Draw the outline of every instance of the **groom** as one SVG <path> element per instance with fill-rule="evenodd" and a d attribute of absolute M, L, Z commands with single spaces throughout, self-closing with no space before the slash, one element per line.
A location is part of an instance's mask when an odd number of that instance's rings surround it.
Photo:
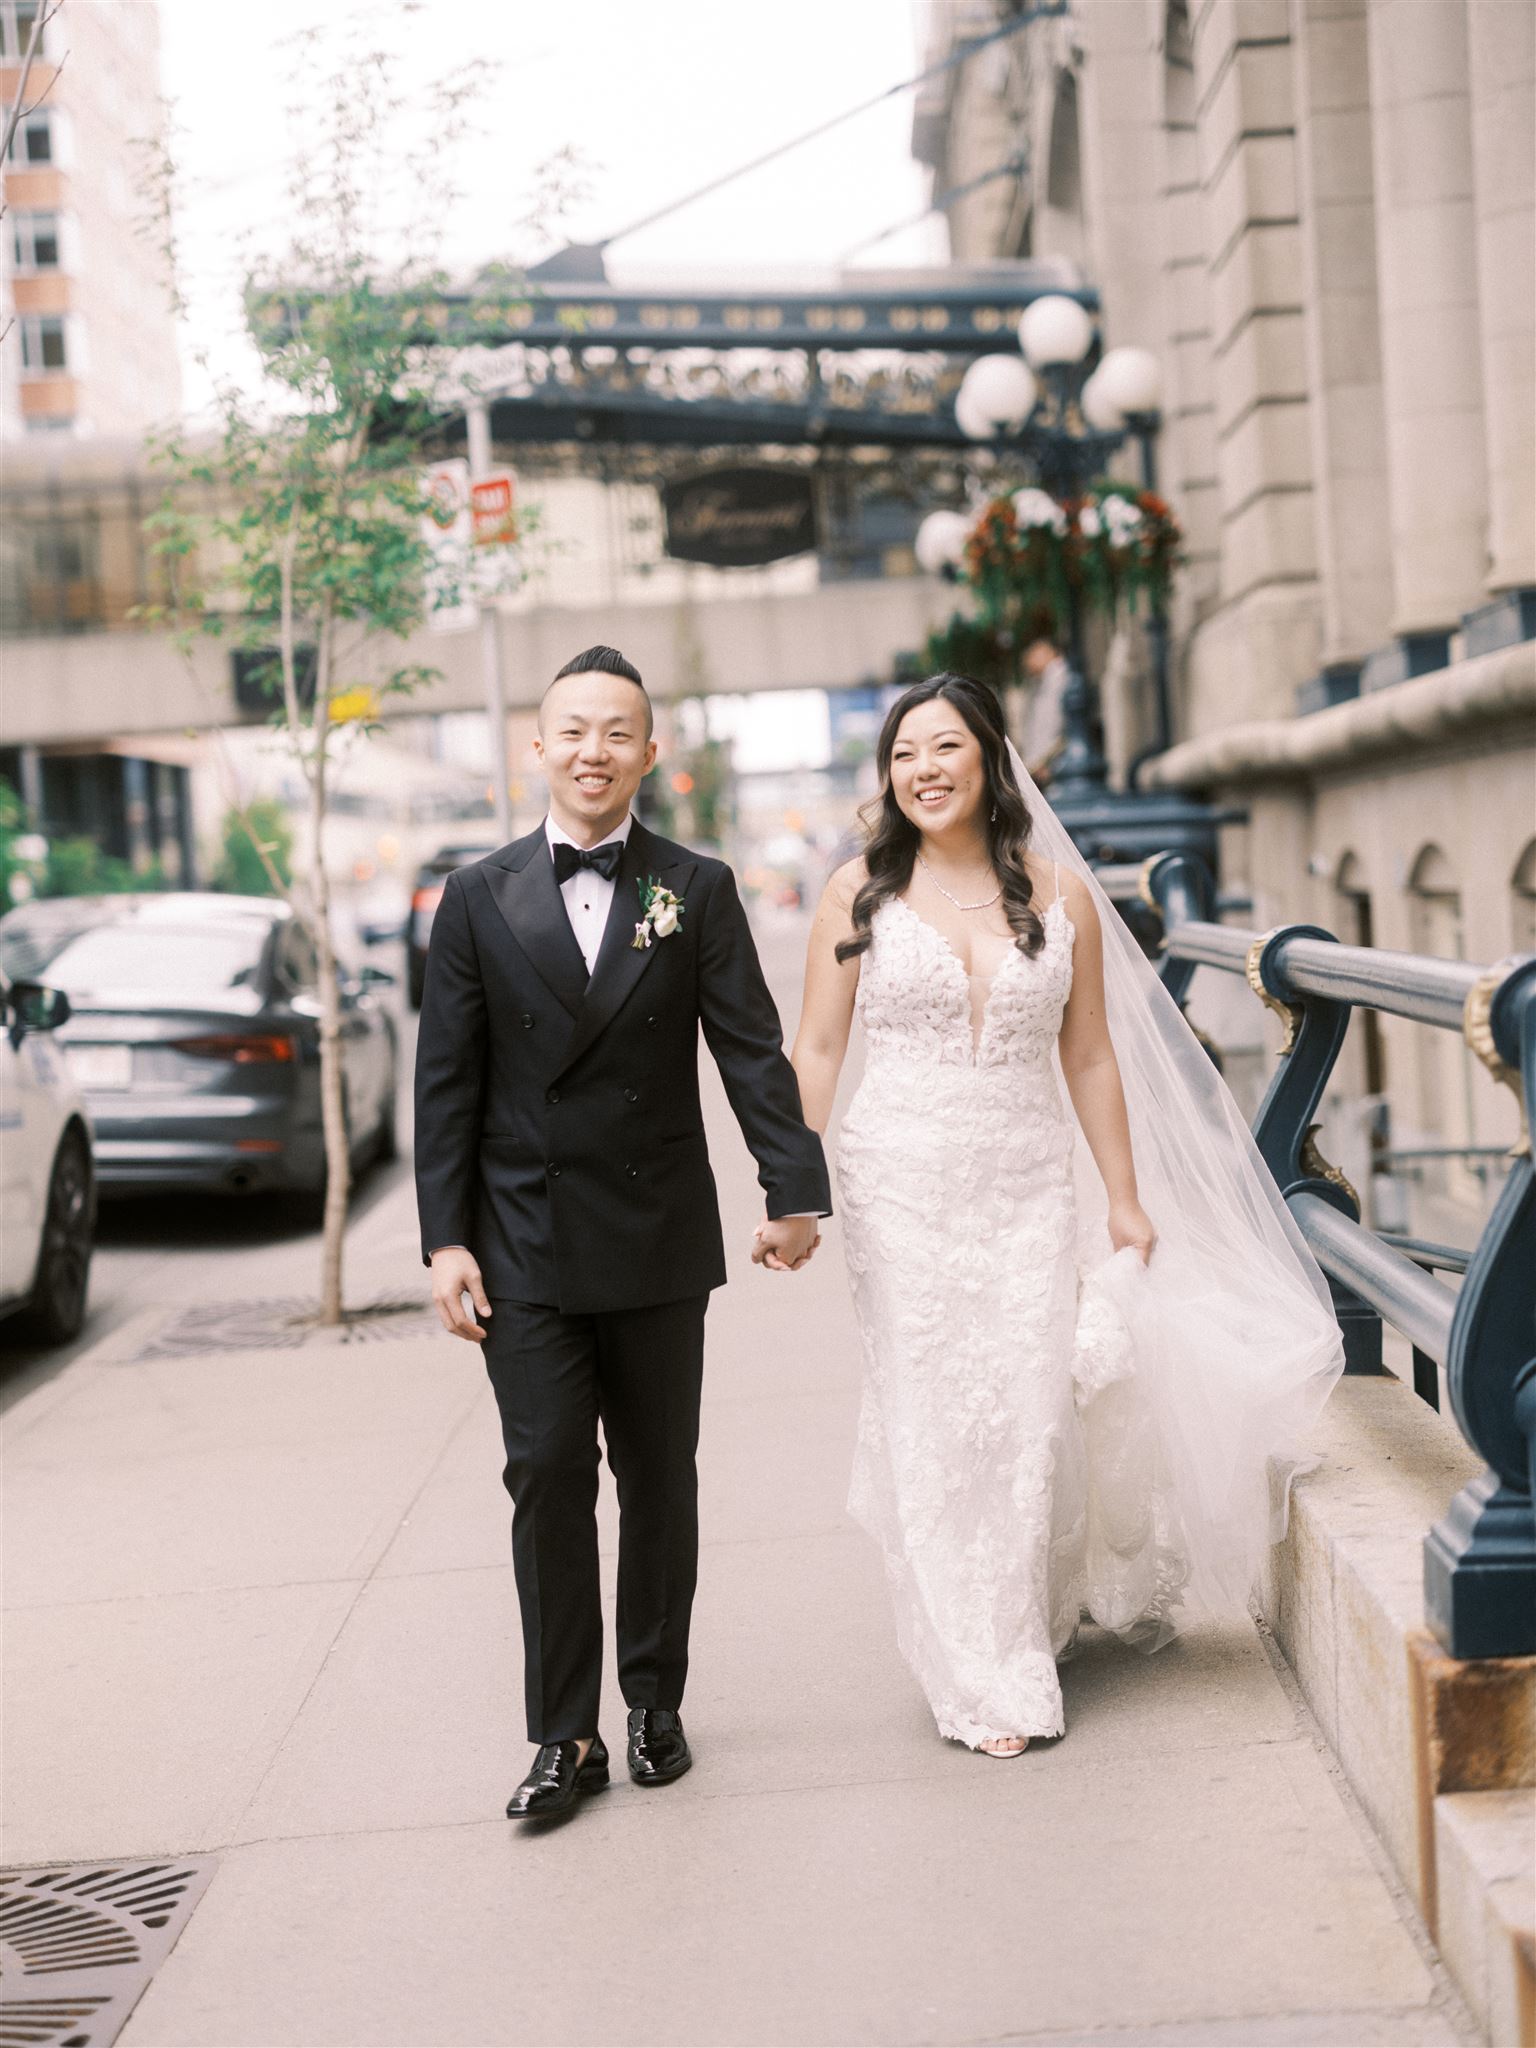
<path fill-rule="evenodd" d="M 422 1243 L 439 1315 L 451 1333 L 482 1344 L 502 1423 L 524 1644 L 528 1734 L 538 1754 L 506 1810 L 515 1819 L 552 1816 L 608 1782 L 608 1754 L 597 1731 L 602 1645 L 596 1504 L 601 1423 L 621 1512 L 615 1633 L 632 1779 L 648 1786 L 678 1778 L 692 1761 L 679 1716 L 698 1559 L 696 1453 L 707 1297 L 726 1277 L 721 1229 L 698 1096 L 698 1033 L 701 1026 L 768 1197 L 753 1260 L 792 1271 L 809 1257 L 831 1200 L 820 1140 L 802 1121 L 798 1090 L 729 866 L 654 835 L 632 817 L 631 804 L 656 755 L 650 703 L 637 670 L 614 649 L 596 646 L 567 663 L 544 696 L 535 745 L 549 789 L 549 815 L 538 830 L 448 877 L 432 928 L 416 1062 L 415 1164 Z"/>

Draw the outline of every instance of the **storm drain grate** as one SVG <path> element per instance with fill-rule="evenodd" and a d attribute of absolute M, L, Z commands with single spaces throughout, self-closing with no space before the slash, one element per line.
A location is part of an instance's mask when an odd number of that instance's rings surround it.
<path fill-rule="evenodd" d="M 0 2048 L 104 2048 L 115 2039 L 154 1972 L 170 1950 L 215 1869 L 217 1858 L 199 1856 L 173 1860 L 0 1871 Z"/>
<path fill-rule="evenodd" d="M 442 1329 L 432 1303 L 413 1293 L 380 1298 L 351 1310 L 344 1326 L 321 1327 L 313 1322 L 314 1299 L 299 1297 L 194 1304 L 171 1314 L 111 1362 L 125 1365 L 215 1353 L 297 1349 L 312 1343 L 353 1344 L 430 1335 Z"/>

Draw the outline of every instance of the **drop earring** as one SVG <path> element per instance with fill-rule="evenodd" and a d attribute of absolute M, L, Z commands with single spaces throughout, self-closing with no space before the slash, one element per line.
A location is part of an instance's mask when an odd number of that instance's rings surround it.
<path fill-rule="evenodd" d="M 990 815 L 990 822 L 996 822 L 997 816 L 997 809 L 995 805 L 991 808 Z"/>

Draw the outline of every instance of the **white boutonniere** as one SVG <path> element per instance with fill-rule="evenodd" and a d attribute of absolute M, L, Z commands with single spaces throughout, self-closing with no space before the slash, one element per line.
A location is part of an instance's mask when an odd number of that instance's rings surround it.
<path fill-rule="evenodd" d="M 684 909 L 683 899 L 661 885 L 656 877 L 648 877 L 637 882 L 642 914 L 636 925 L 632 949 L 647 949 L 654 938 L 663 939 L 672 935 L 679 929 Z"/>

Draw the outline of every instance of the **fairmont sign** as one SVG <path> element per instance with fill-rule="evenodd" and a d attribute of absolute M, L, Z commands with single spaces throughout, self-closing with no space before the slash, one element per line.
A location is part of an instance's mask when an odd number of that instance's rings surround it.
<path fill-rule="evenodd" d="M 816 545 L 812 478 L 808 472 L 791 468 L 720 468 L 669 484 L 663 490 L 667 553 L 673 558 L 724 567 L 760 565 L 812 550 Z"/>

